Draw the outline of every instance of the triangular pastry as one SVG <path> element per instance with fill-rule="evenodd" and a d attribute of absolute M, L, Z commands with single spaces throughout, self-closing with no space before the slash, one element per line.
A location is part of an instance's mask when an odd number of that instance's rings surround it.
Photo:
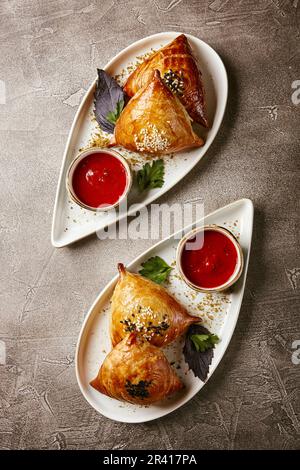
<path fill-rule="evenodd" d="M 171 367 L 162 351 L 148 342 L 145 342 L 134 333 L 130 333 L 108 354 L 99 370 L 97 377 L 90 382 L 91 386 L 100 392 L 110 397 L 120 400 L 124 400 L 135 404 L 146 405 L 159 401 L 177 391 L 183 388 L 183 384 Z"/>
<path fill-rule="evenodd" d="M 116 123 L 114 135 L 116 144 L 124 147 L 128 150 L 153 154 L 167 154 L 189 148 L 203 146 L 203 140 L 195 134 L 192 128 L 190 119 L 184 107 L 178 99 L 170 90 L 161 79 L 159 72 L 156 70 L 152 75 L 150 82 L 140 89 L 129 102 L 124 109 Z"/>
<path fill-rule="evenodd" d="M 206 128 L 209 127 L 206 111 L 204 89 L 202 80 L 202 76 L 192 52 L 191 48 L 185 35 L 182 34 L 169 44 L 159 50 L 152 55 L 138 66 L 135 71 L 131 73 L 124 87 L 124 91 L 131 97 L 141 88 L 151 80 L 152 72 L 156 69 L 160 71 L 161 75 L 177 95 L 193 120 L 197 122 Z"/>
<path fill-rule="evenodd" d="M 120 275 L 112 297 L 111 310 L 111 324 L 110 326 L 111 338 L 113 346 L 120 342 L 129 332 L 136 332 L 144 339 L 157 346 L 163 346 L 171 342 L 185 331 L 190 324 L 200 322 L 200 318 L 196 317 L 190 316 L 187 311 L 174 297 L 169 294 L 165 288 L 138 274 L 134 274 L 127 271 L 123 265 L 119 263 L 118 267 Z"/>

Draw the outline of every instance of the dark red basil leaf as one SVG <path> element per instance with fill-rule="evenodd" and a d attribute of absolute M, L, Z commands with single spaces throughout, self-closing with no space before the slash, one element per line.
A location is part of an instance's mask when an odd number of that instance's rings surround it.
<path fill-rule="evenodd" d="M 183 352 L 185 360 L 196 377 L 200 378 L 204 382 L 207 377 L 214 353 L 212 348 L 208 349 L 203 352 L 197 351 L 191 339 L 191 335 L 204 334 L 211 334 L 206 328 L 199 324 L 195 324 L 190 326 L 187 332 L 184 345 Z"/>
<path fill-rule="evenodd" d="M 105 71 L 101 69 L 97 69 L 98 74 L 98 78 L 95 91 L 94 98 L 94 113 L 97 121 L 102 130 L 109 133 L 113 133 L 115 125 L 107 119 L 110 113 L 115 113 L 118 108 L 118 103 L 121 101 L 125 102 L 125 95 L 122 89 L 118 84 L 115 79 L 109 76 Z"/>

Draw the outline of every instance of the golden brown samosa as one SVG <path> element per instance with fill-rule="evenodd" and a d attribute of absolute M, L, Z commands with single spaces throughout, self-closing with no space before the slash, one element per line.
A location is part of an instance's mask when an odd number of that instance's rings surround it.
<path fill-rule="evenodd" d="M 140 89 L 125 107 L 116 123 L 114 134 L 115 143 L 122 146 L 131 151 L 150 153 L 156 155 L 161 155 L 179 151 L 193 147 L 198 147 L 203 145 L 203 140 L 195 134 L 192 128 L 190 119 L 184 107 L 179 100 L 170 90 L 161 79 L 160 74 L 157 70 L 153 73 L 150 82 Z"/>
<path fill-rule="evenodd" d="M 205 103 L 205 96 L 201 72 L 198 67 L 191 48 L 185 35 L 183 33 L 170 43 L 156 52 L 138 66 L 129 77 L 124 87 L 124 91 L 131 97 L 141 88 L 151 80 L 153 70 L 158 69 L 162 76 L 177 95 L 193 120 L 207 128 L 209 127 Z"/>
<path fill-rule="evenodd" d="M 111 310 L 111 327 L 110 325 L 111 338 L 113 346 L 120 342 L 129 332 L 137 332 L 143 339 L 147 340 L 153 345 L 161 347 L 171 342 L 185 331 L 190 324 L 202 321 L 197 317 L 190 316 L 187 311 L 174 297 L 169 294 L 165 288 L 138 274 L 131 273 L 126 270 L 122 263 L 118 267 L 120 275 L 112 297 Z"/>
<path fill-rule="evenodd" d="M 130 333 L 108 354 L 103 363 L 96 378 L 90 382 L 91 386 L 100 392 L 110 397 L 120 400 L 124 400 L 135 404 L 146 405 L 159 401 L 177 391 L 183 388 L 183 384 L 171 367 L 162 351 L 148 342 L 141 339 L 134 333 Z"/>

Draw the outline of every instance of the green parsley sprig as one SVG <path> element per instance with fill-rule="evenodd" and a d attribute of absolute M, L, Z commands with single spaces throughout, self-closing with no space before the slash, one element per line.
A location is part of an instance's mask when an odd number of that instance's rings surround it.
<path fill-rule="evenodd" d="M 170 273 L 173 268 L 166 263 L 161 257 L 157 256 L 152 257 L 142 264 L 142 268 L 139 272 L 141 275 L 159 284 L 163 283 L 168 277 Z"/>
<path fill-rule="evenodd" d="M 137 172 L 136 178 L 138 187 L 140 192 L 150 189 L 163 187 L 164 181 L 164 163 L 162 159 L 158 159 L 160 160 L 153 161 L 152 166 L 148 163 L 145 164 L 142 169 Z"/>
<path fill-rule="evenodd" d="M 116 108 L 114 111 L 110 111 L 107 115 L 106 118 L 110 123 L 115 124 L 121 113 L 124 107 L 124 100 L 119 100 L 117 103 Z"/>
<path fill-rule="evenodd" d="M 199 352 L 204 352 L 209 349 L 214 347 L 219 341 L 219 339 L 217 335 L 212 334 L 208 333 L 210 334 L 194 334 L 189 337 L 192 341 L 198 353 Z"/>

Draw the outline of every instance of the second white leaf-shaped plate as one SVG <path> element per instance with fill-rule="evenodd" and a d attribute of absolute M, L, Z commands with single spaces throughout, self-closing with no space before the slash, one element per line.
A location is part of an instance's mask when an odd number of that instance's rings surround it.
<path fill-rule="evenodd" d="M 170 398 L 156 404 L 146 407 L 119 402 L 100 393 L 90 386 L 89 382 L 96 377 L 99 368 L 107 354 L 111 349 L 111 344 L 109 336 L 109 315 L 110 301 L 118 276 L 116 276 L 100 293 L 88 313 L 82 328 L 77 345 L 75 364 L 78 384 L 84 396 L 91 406 L 104 416 L 117 421 L 134 423 L 143 422 L 159 418 L 175 410 L 189 401 L 205 384 L 189 370 L 182 353 L 184 337 L 180 338 L 163 349 L 169 361 L 173 366 L 185 385 L 185 389 Z M 242 199 L 220 209 L 184 229 L 185 231 L 204 224 L 216 224 L 225 227 L 233 232 L 239 240 L 244 254 L 244 268 L 240 280 L 226 293 L 203 294 L 195 291 L 188 287 L 178 275 L 176 268 L 173 269 L 166 287 L 188 310 L 191 314 L 199 316 L 208 329 L 220 337 L 220 341 L 214 349 L 214 355 L 209 371 L 208 380 L 217 367 L 225 352 L 232 336 L 238 318 L 243 296 L 247 272 L 252 237 L 253 215 L 253 206 L 251 201 L 247 199 Z M 148 250 L 127 266 L 130 271 L 137 272 L 141 268 L 141 264 L 152 256 L 160 256 L 170 265 L 174 265 L 177 247 L 179 240 L 175 234 L 160 242 Z"/>
<path fill-rule="evenodd" d="M 228 84 L 226 71 L 222 61 L 217 53 L 207 44 L 194 36 L 186 35 L 195 55 L 198 60 L 203 77 L 209 121 L 211 125 L 210 129 L 206 131 L 199 127 L 198 132 L 204 137 L 205 143 L 203 147 L 175 154 L 172 158 L 165 156 L 165 182 L 162 188 L 158 188 L 139 195 L 133 188 L 128 199 L 128 210 L 127 215 L 134 215 L 138 209 L 137 206 L 130 210 L 131 204 L 147 205 L 162 195 L 177 183 L 201 160 L 213 141 L 220 127 L 226 106 L 228 90 Z M 88 146 L 92 137 L 97 131 L 97 127 L 93 118 L 93 105 L 95 81 L 87 92 L 75 116 L 67 142 L 58 184 L 53 217 L 52 232 L 52 244 L 56 247 L 62 247 L 72 243 L 108 226 L 125 217 L 126 213 L 121 216 L 117 213 L 92 212 L 81 208 L 69 200 L 65 185 L 65 180 L 68 167 L 80 149 Z M 145 38 L 136 42 L 122 51 L 103 68 L 112 76 L 119 76 L 120 82 L 124 81 L 132 68 L 145 54 L 158 49 L 167 44 L 182 33 L 176 32 L 163 32 Z M 138 162 L 131 165 L 135 168 L 142 164 L 141 156 L 120 149 L 121 153 L 132 162 Z"/>

